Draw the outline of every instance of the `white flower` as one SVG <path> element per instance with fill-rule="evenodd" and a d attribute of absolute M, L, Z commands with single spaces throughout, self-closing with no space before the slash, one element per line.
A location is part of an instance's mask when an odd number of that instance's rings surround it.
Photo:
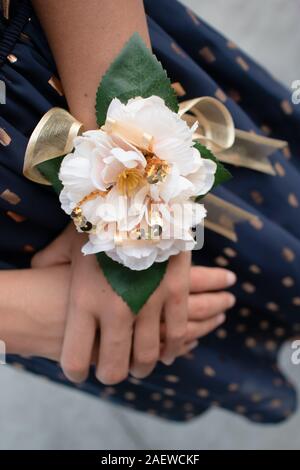
<path fill-rule="evenodd" d="M 85 132 L 74 140 L 74 151 L 64 157 L 59 174 L 63 187 L 60 196 L 60 202 L 65 212 L 72 215 L 78 229 L 89 232 L 89 240 L 83 248 L 83 254 L 89 254 L 105 251 L 108 256 L 132 269 L 139 270 L 146 269 L 156 262 L 162 262 L 172 255 L 195 248 L 195 241 L 191 234 L 191 227 L 202 222 L 205 216 L 205 210 L 203 206 L 193 202 L 191 198 L 208 193 L 213 184 L 216 165 L 213 161 L 201 158 L 199 151 L 193 147 L 192 137 L 196 127 L 189 128 L 186 122 L 168 108 L 162 99 L 155 95 L 145 99 L 139 97 L 129 100 L 127 104 L 123 104 L 116 98 L 112 100 L 107 112 L 107 122 L 117 122 L 123 129 L 123 133 L 109 132 L 105 129 Z M 126 128 L 135 130 L 140 135 L 151 136 L 151 149 L 146 150 L 132 141 L 132 132 L 126 133 Z"/>

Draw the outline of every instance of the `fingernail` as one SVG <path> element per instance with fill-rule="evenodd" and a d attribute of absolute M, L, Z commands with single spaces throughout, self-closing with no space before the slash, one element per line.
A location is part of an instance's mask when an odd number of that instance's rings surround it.
<path fill-rule="evenodd" d="M 231 271 L 227 271 L 227 286 L 231 286 L 236 283 L 237 277 L 235 273 Z"/>
<path fill-rule="evenodd" d="M 228 308 L 229 308 L 233 307 L 236 301 L 236 299 L 234 295 L 230 293 L 228 295 Z"/>
<path fill-rule="evenodd" d="M 161 361 L 166 365 L 168 366 L 172 365 L 175 359 L 173 358 L 169 359 L 171 358 L 165 359 L 164 357 Z"/>
<path fill-rule="evenodd" d="M 188 351 L 190 351 L 195 348 L 199 345 L 199 341 L 195 341 L 191 343 L 190 344 L 188 348 Z"/>
<path fill-rule="evenodd" d="M 224 323 L 225 319 L 226 321 L 226 316 L 223 312 L 222 314 L 219 314 L 216 319 L 216 321 L 218 325 Z"/>

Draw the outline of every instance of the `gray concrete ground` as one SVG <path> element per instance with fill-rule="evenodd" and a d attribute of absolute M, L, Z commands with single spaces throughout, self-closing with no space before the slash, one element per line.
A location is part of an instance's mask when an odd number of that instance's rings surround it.
<path fill-rule="evenodd" d="M 287 423 L 275 426 L 261 426 L 248 423 L 244 419 L 220 410 L 211 411 L 190 424 L 172 424 L 110 405 L 102 401 L 51 383 L 48 381 L 5 366 L 0 366 L 0 449 L 178 449 L 299 449 L 300 412 L 291 418 Z M 242 0 L 184 0 L 186 4 L 192 7 L 205 19 L 240 45 L 248 52 L 266 66 L 288 86 L 295 79 L 300 79 L 299 49 L 300 45 L 299 12 L 300 0 L 253 0 L 249 3 Z M 300 389 L 300 366 L 293 366 L 290 361 L 291 350 L 288 344 L 282 353 L 282 364 L 287 373 Z"/>

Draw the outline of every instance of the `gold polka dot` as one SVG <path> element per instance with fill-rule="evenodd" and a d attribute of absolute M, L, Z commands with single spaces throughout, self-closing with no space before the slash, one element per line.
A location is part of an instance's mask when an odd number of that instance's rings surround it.
<path fill-rule="evenodd" d="M 245 343 L 246 347 L 250 348 L 254 348 L 256 345 L 257 344 L 255 339 L 251 337 L 247 337 L 249 338 L 246 338 Z"/>
<path fill-rule="evenodd" d="M 265 330 L 267 330 L 269 327 L 269 322 L 265 320 L 264 320 L 260 322 L 259 325 L 260 329 Z"/>
<path fill-rule="evenodd" d="M 48 80 L 48 84 L 61 96 L 65 95 L 64 94 L 63 88 L 61 83 L 59 79 L 57 77 L 53 76 Z"/>
<path fill-rule="evenodd" d="M 290 159 L 291 157 L 291 152 L 289 146 L 287 145 L 282 151 L 284 156 L 286 159 Z"/>
<path fill-rule="evenodd" d="M 237 251 L 230 247 L 225 247 L 223 250 L 223 251 L 225 254 L 227 256 L 232 258 L 237 256 Z"/>
<path fill-rule="evenodd" d="M 261 230 L 263 227 L 263 222 L 257 217 L 253 218 L 251 218 L 250 223 L 254 229 L 255 228 L 257 230 Z"/>
<path fill-rule="evenodd" d="M 130 383 L 137 385 L 141 384 L 141 380 L 138 379 L 134 377 L 129 377 L 128 380 Z"/>
<path fill-rule="evenodd" d="M 271 311 L 274 312 L 280 311 L 279 310 L 279 305 L 274 302 L 269 302 L 266 304 L 266 308 Z"/>
<path fill-rule="evenodd" d="M 282 284 L 286 287 L 288 288 L 294 286 L 295 282 L 293 278 L 289 276 L 287 276 L 282 279 Z"/>
<path fill-rule="evenodd" d="M 238 324 L 237 326 L 236 324 L 236 331 L 239 333 L 244 333 L 247 329 L 246 325 L 242 324 Z"/>
<path fill-rule="evenodd" d="M 183 87 L 180 82 L 174 82 L 176 83 L 172 83 L 172 85 L 171 85 L 174 90 L 176 94 L 176 95 L 181 97 L 185 95 L 186 93 L 185 89 Z"/>
<path fill-rule="evenodd" d="M 154 409 L 150 409 L 152 408 L 148 409 L 147 412 L 146 410 L 147 414 L 152 415 L 156 415 L 157 413 L 158 412 Z"/>
<path fill-rule="evenodd" d="M 104 393 L 107 395 L 114 395 L 116 392 L 115 388 L 111 387 L 112 386 L 107 386 L 106 388 L 105 386 Z"/>
<path fill-rule="evenodd" d="M 250 294 L 254 293 L 256 289 L 254 285 L 249 282 L 246 282 L 242 284 L 242 289 L 246 292 Z"/>
<path fill-rule="evenodd" d="M 228 265 L 229 263 L 229 262 L 226 258 L 222 256 L 218 256 L 214 261 L 215 261 L 215 265 L 216 264 L 223 267 Z"/>
<path fill-rule="evenodd" d="M 267 340 L 269 341 L 266 341 L 265 346 L 268 351 L 273 352 L 275 350 L 276 350 L 277 345 L 275 341 L 271 340 Z"/>
<path fill-rule="evenodd" d="M 13 64 L 17 62 L 18 58 L 17 60 L 17 57 L 13 54 L 12 53 L 8 55 L 7 58 L 9 62 Z"/>
<path fill-rule="evenodd" d="M 250 194 L 252 199 L 255 203 L 259 205 L 263 203 L 264 199 L 260 192 L 256 190 L 252 190 Z"/>
<path fill-rule="evenodd" d="M 23 251 L 28 253 L 32 253 L 36 251 L 36 250 L 32 245 L 28 244 L 27 244 L 23 246 Z"/>
<path fill-rule="evenodd" d="M 26 34 L 22 32 L 20 34 L 20 39 L 22 42 L 29 43 L 31 42 L 30 37 Z"/>
<path fill-rule="evenodd" d="M 289 115 L 293 113 L 293 108 L 291 104 L 288 100 L 283 100 L 280 104 L 282 110 L 285 114 Z"/>
<path fill-rule="evenodd" d="M 220 407 L 220 405 L 221 405 L 219 401 L 215 400 L 214 400 L 210 402 L 211 406 L 216 407 Z"/>
<path fill-rule="evenodd" d="M 185 403 L 183 406 L 184 410 L 188 412 L 191 411 L 195 410 L 194 409 L 194 405 L 191 403 Z"/>
<path fill-rule="evenodd" d="M 300 297 L 295 297 L 292 299 L 292 303 L 296 306 L 300 306 Z"/>
<path fill-rule="evenodd" d="M 231 49 L 237 49 L 238 47 L 233 41 L 229 40 L 228 42 L 227 40 L 227 47 Z"/>
<path fill-rule="evenodd" d="M 279 387 L 283 385 L 283 380 L 280 378 L 274 378 L 272 382 L 275 387 Z"/>
<path fill-rule="evenodd" d="M 253 393 L 250 398 L 252 399 L 250 400 L 256 403 L 260 402 L 262 399 L 262 395 L 259 393 Z"/>
<path fill-rule="evenodd" d="M 242 307 L 239 311 L 239 315 L 245 318 L 250 316 L 251 315 L 251 311 L 250 309 L 246 307 Z"/>
<path fill-rule="evenodd" d="M 217 328 L 215 335 L 216 333 L 216 336 L 220 339 L 225 339 L 227 336 L 227 331 L 223 328 L 219 328 L 218 330 Z"/>
<path fill-rule="evenodd" d="M 286 173 L 285 174 L 285 170 L 283 166 L 278 162 L 276 162 L 274 166 L 276 171 L 279 176 L 284 177 Z"/>
<path fill-rule="evenodd" d="M 209 63 L 213 63 L 216 59 L 216 58 L 212 51 L 208 46 L 201 48 L 199 51 L 200 56 L 207 62 Z"/>
<path fill-rule="evenodd" d="M 239 92 L 236 90 L 232 89 L 227 92 L 227 93 L 230 98 L 237 103 L 241 101 L 241 96 Z"/>
<path fill-rule="evenodd" d="M 252 415 L 252 420 L 254 421 L 261 422 L 263 418 L 261 414 L 257 413 L 256 413 Z"/>
<path fill-rule="evenodd" d="M 174 402 L 171 400 L 164 400 L 163 403 L 162 402 L 164 408 L 169 409 L 173 408 L 174 406 Z"/>
<path fill-rule="evenodd" d="M 186 58 L 186 55 L 184 51 L 174 42 L 172 42 L 171 45 L 171 47 L 176 54 L 182 56 L 180 57 Z"/>
<path fill-rule="evenodd" d="M 180 381 L 178 380 L 180 380 L 178 376 L 174 375 L 168 375 L 164 377 L 166 381 L 173 383 L 176 383 Z"/>
<path fill-rule="evenodd" d="M 195 414 L 190 412 L 191 413 L 186 413 L 185 416 L 186 421 L 190 420 L 195 417 Z"/>
<path fill-rule="evenodd" d="M 7 211 L 6 213 L 8 217 L 9 217 L 14 220 L 14 221 L 18 223 L 22 222 L 26 220 L 26 217 L 16 213 L 12 211 Z"/>
<path fill-rule="evenodd" d="M 124 394 L 124 398 L 129 401 L 132 401 L 136 399 L 136 395 L 132 392 L 127 392 Z"/>
<path fill-rule="evenodd" d="M 197 392 L 196 392 L 199 397 L 203 398 L 207 398 L 209 395 L 209 391 L 207 389 L 201 388 L 202 389 L 198 389 Z"/>
<path fill-rule="evenodd" d="M 162 395 L 160 393 L 156 392 L 155 392 L 151 394 L 150 397 L 153 401 L 160 401 L 162 399 Z"/>
<path fill-rule="evenodd" d="M 226 103 L 227 97 L 223 90 L 219 88 L 218 88 L 215 93 L 215 97 L 221 101 Z"/>
<path fill-rule="evenodd" d="M 275 329 L 274 332 L 275 336 L 280 337 L 284 336 L 285 334 L 285 329 L 281 327 L 279 327 Z"/>
<path fill-rule="evenodd" d="M 239 56 L 236 59 L 236 61 L 244 71 L 248 71 L 249 70 L 249 66 L 248 64 L 243 57 Z"/>
<path fill-rule="evenodd" d="M 245 406 L 239 405 L 238 404 L 235 408 L 236 412 L 240 414 L 244 414 L 246 413 L 246 409 Z"/>
<path fill-rule="evenodd" d="M 262 126 L 261 124 L 261 128 L 260 126 L 262 132 L 266 135 L 268 136 L 270 135 L 272 131 L 270 127 L 271 126 L 269 126 L 265 124 L 263 124 Z"/>
<path fill-rule="evenodd" d="M 170 396 L 175 396 L 176 394 L 175 390 L 174 390 L 170 388 L 165 388 L 164 390 L 164 394 Z"/>
<path fill-rule="evenodd" d="M 205 366 L 203 370 L 204 374 L 210 377 L 214 377 L 216 374 L 215 370 L 211 367 L 209 366 Z"/>
<path fill-rule="evenodd" d="M 228 386 L 228 391 L 232 392 L 236 392 L 239 388 L 239 384 L 235 383 L 230 383 Z"/>
<path fill-rule="evenodd" d="M 285 261 L 289 262 L 293 262 L 295 258 L 295 254 L 290 248 L 286 247 L 284 247 L 282 251 L 282 255 L 285 260 Z"/>
<path fill-rule="evenodd" d="M 21 200 L 21 199 L 17 194 L 13 192 L 9 189 L 5 189 L 0 195 L 0 197 L 6 201 L 7 202 L 13 205 L 17 205 Z"/>
<path fill-rule="evenodd" d="M 187 8 L 186 10 L 188 14 L 194 23 L 194 24 L 199 25 L 200 25 L 200 21 L 197 17 L 193 11 Z"/>
<path fill-rule="evenodd" d="M 299 202 L 295 194 L 291 193 L 290 193 L 288 197 L 288 202 L 292 207 L 297 208 L 299 207 Z"/>
<path fill-rule="evenodd" d="M 21 370 L 25 370 L 25 368 L 22 364 L 15 362 L 8 364 L 16 369 Z"/>
<path fill-rule="evenodd" d="M 254 264 L 249 266 L 249 270 L 254 274 L 260 274 L 261 272 L 261 268 L 258 266 Z"/>
<path fill-rule="evenodd" d="M 191 361 L 195 359 L 195 355 L 191 352 L 188 353 L 182 356 L 184 358 L 187 360 L 190 360 Z"/>
<path fill-rule="evenodd" d="M 271 399 L 270 406 L 272 408 L 278 408 L 282 406 L 282 401 L 279 399 L 273 399 L 272 401 Z"/>
<path fill-rule="evenodd" d="M 11 138 L 7 132 L 2 128 L 0 128 L 0 144 L 3 146 L 8 146 L 11 142 Z"/>

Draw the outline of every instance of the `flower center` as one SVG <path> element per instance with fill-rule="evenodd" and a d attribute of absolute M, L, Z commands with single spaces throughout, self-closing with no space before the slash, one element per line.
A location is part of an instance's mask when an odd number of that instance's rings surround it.
<path fill-rule="evenodd" d="M 118 175 L 116 184 L 118 189 L 120 193 L 124 195 L 131 196 L 134 192 L 144 181 L 144 177 L 142 171 L 136 168 L 126 168 Z"/>
<path fill-rule="evenodd" d="M 156 183 L 164 181 L 167 175 L 169 170 L 169 166 L 167 162 L 161 159 L 154 155 L 148 154 L 149 155 L 145 155 L 147 160 L 147 164 L 145 170 L 145 175 L 147 180 L 149 184 L 156 184 Z"/>

